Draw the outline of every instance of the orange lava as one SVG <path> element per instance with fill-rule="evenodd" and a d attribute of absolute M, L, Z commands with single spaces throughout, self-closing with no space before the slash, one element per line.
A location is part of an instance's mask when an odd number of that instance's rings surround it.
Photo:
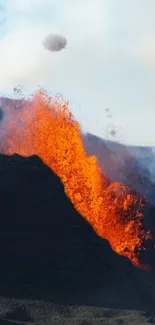
<path fill-rule="evenodd" d="M 143 240 L 150 238 L 150 233 L 144 230 L 141 198 L 137 196 L 127 187 L 117 182 L 110 184 L 99 166 L 95 156 L 88 156 L 85 151 L 78 122 L 74 118 L 68 107 L 68 103 L 59 98 L 52 101 L 45 93 L 41 91 L 34 96 L 31 104 L 26 106 L 23 110 L 10 113 L 9 124 L 9 132 L 0 146 L 0 151 L 9 154 L 17 153 L 24 156 L 36 154 L 60 177 L 64 185 L 65 191 L 75 208 L 91 225 L 99 236 L 108 240 L 113 250 L 119 254 L 128 257 L 134 265 L 140 266 L 139 256 L 139 252 L 143 247 Z"/>

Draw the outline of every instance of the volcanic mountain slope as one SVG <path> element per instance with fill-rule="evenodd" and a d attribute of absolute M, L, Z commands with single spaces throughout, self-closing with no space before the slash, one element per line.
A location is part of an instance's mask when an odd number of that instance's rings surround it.
<path fill-rule="evenodd" d="M 123 309 L 133 309 L 130 316 L 137 317 L 136 324 L 149 324 L 148 321 L 154 316 L 155 286 L 154 271 L 146 272 L 134 267 L 128 259 L 120 256 L 112 251 L 107 241 L 99 238 L 91 227 L 76 211 L 64 193 L 64 188 L 59 178 L 36 156 L 25 158 L 17 155 L 9 156 L 0 155 L 0 191 L 1 207 L 0 230 L 0 259 L 1 263 L 0 274 L 1 285 L 0 290 L 0 295 L 5 297 L 0 299 L 0 321 L 4 324 L 10 324 L 10 321 L 4 322 L 8 318 L 21 324 L 39 323 L 48 324 L 61 324 L 58 318 L 68 317 L 66 324 L 100 324 L 101 318 L 104 324 L 118 324 L 115 319 L 115 315 L 122 317 L 122 324 L 131 324 L 131 318 L 127 319 L 127 311 L 123 313 Z M 83 311 L 79 308 L 76 321 L 70 315 L 75 315 L 75 309 L 70 309 L 69 304 L 85 306 Z M 93 313 L 88 323 L 82 323 L 81 319 L 85 313 Z M 50 305 L 47 316 L 47 306 L 52 303 L 66 305 L 60 310 L 57 305 Z M 23 316 L 23 323 L 19 315 L 25 315 L 24 311 L 29 314 L 29 319 Z M 57 321 L 52 322 L 52 315 L 57 315 Z M 91 311 L 87 306 L 96 306 Z M 138 314 L 134 314 L 134 309 L 139 310 Z M 102 310 L 95 309 L 102 305 Z M 150 255 L 147 262 L 151 264 Z M 64 316 L 63 312 L 70 316 Z M 66 322 L 62 319 L 62 325 Z M 22 311 L 18 312 L 21 307 Z"/>
<path fill-rule="evenodd" d="M 155 204 L 155 184 L 152 180 L 152 178 L 148 168 L 149 164 L 154 161 L 153 148 L 151 147 L 129 146 L 125 145 L 115 142 L 106 140 L 88 133 L 83 136 L 85 148 L 89 155 L 97 155 L 100 165 L 107 176 L 113 181 L 118 181 L 130 187 L 143 195 L 145 195 L 149 201 L 153 204 Z"/>

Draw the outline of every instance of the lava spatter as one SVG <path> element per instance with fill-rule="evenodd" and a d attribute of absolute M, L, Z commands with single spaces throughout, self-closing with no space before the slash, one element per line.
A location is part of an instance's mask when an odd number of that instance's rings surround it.
<path fill-rule="evenodd" d="M 61 179 L 64 185 L 65 192 L 78 212 L 88 221 L 99 236 L 108 240 L 113 250 L 119 254 L 128 257 L 134 265 L 140 266 L 139 256 L 139 252 L 143 247 L 143 240 L 150 238 L 150 233 L 143 228 L 143 219 L 141 197 L 136 195 L 131 189 L 117 182 L 111 184 L 103 173 L 99 165 L 95 156 L 88 156 L 84 148 L 79 124 L 75 119 L 68 107 L 68 103 L 59 97 L 52 101 L 44 92 L 40 91 L 34 97 L 31 104 L 15 113 L 11 112 L 8 121 L 8 131 L 7 135 L 0 145 L 0 151 L 10 154 L 17 153 L 24 156 L 28 156 L 34 154 L 38 155 Z"/>

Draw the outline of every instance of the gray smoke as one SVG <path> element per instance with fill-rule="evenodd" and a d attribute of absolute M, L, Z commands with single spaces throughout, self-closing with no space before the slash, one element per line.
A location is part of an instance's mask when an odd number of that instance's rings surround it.
<path fill-rule="evenodd" d="M 155 183 L 155 149 L 154 147 L 149 150 L 151 151 L 150 154 L 146 157 L 144 158 L 139 161 L 141 166 L 147 171 L 147 176 L 154 185 Z"/>
<path fill-rule="evenodd" d="M 67 39 L 63 36 L 55 34 L 50 34 L 44 39 L 43 44 L 44 48 L 50 51 L 55 52 L 60 51 L 66 47 L 67 43 Z"/>

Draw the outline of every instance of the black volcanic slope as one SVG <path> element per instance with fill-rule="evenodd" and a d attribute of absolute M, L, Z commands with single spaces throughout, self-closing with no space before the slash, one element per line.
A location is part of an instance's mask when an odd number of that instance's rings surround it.
<path fill-rule="evenodd" d="M 128 259 L 119 256 L 112 251 L 107 241 L 98 237 L 88 223 L 77 213 L 64 192 L 63 185 L 58 177 L 36 156 L 25 158 L 15 155 L 11 157 L 0 155 L 0 200 L 1 204 L 0 223 L 0 296 L 17 297 L 43 299 L 58 303 L 98 304 L 106 307 L 142 309 L 153 308 L 155 299 L 155 288 L 154 271 L 148 273 L 134 267 Z"/>
<path fill-rule="evenodd" d="M 11 157 L 5 156 L 0 156 L 0 193 L 1 207 L 0 230 L 0 254 L 1 258 L 0 279 L 4 279 L 2 284 L 23 291 L 28 287 L 30 291 L 34 292 L 36 288 L 45 289 L 50 288 L 58 290 L 60 288 L 69 290 L 69 286 L 76 289 L 80 286 L 87 288 L 94 283 L 91 282 L 98 282 L 96 275 L 100 273 L 101 267 L 103 275 L 105 263 L 110 268 L 112 260 L 118 259 L 117 255 L 110 250 L 108 243 L 97 237 L 92 228 L 88 224 L 76 211 L 64 193 L 63 185 L 58 177 L 36 156 L 25 158 L 16 155 Z M 129 266 L 130 262 L 126 261 Z"/>

